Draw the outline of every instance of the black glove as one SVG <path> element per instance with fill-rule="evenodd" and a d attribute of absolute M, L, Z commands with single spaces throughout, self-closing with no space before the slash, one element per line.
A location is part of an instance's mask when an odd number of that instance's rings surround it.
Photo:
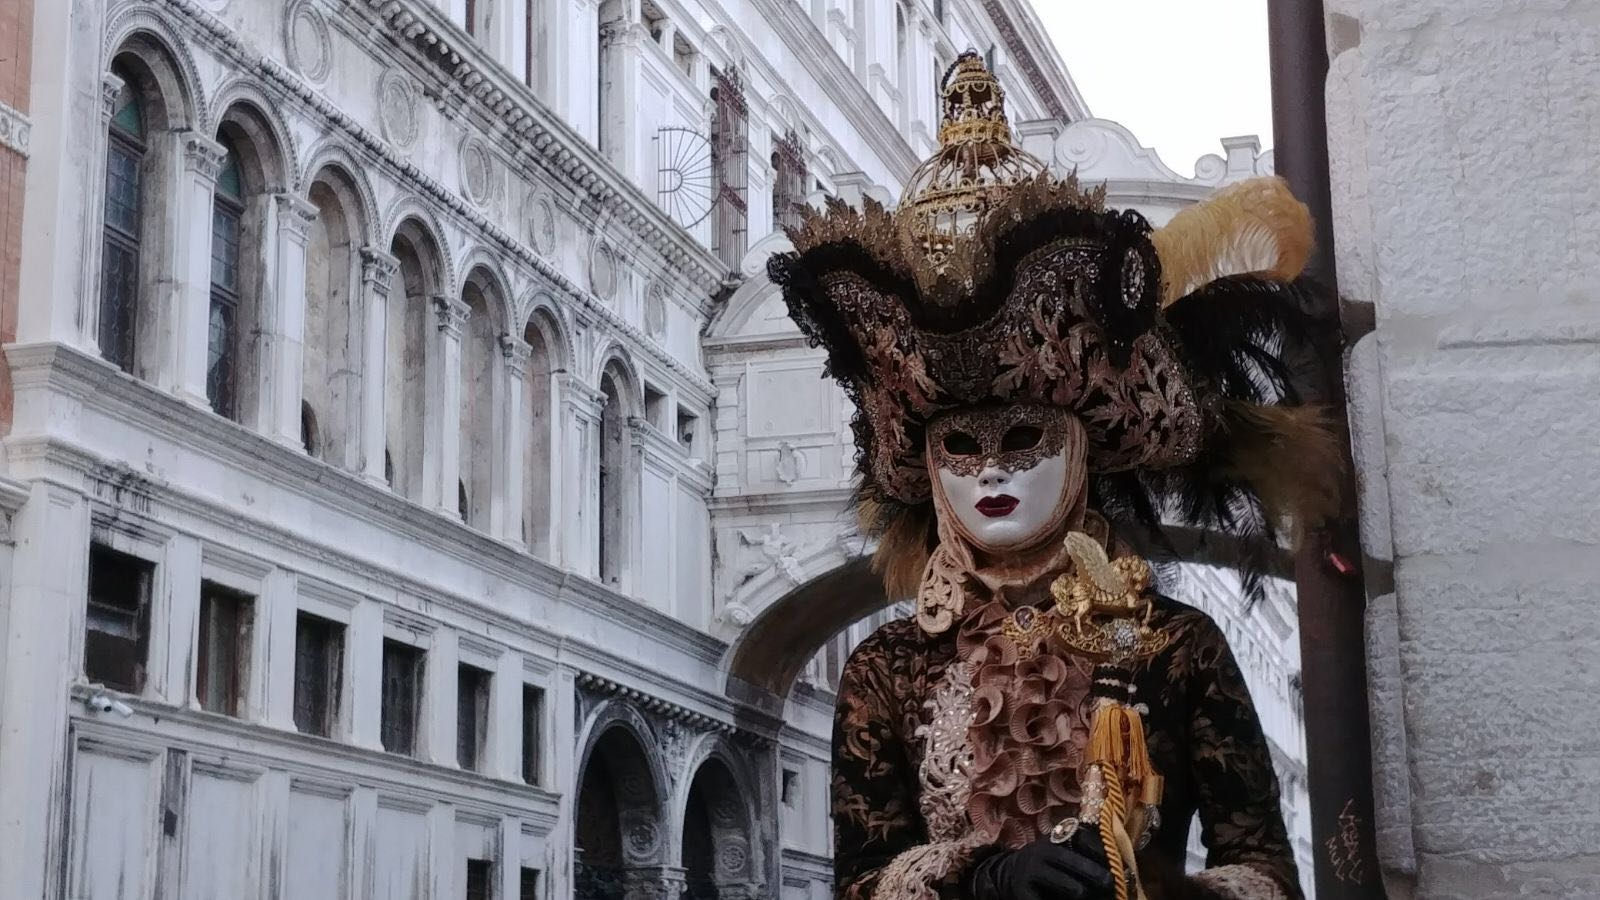
<path fill-rule="evenodd" d="M 963 880 L 963 895 L 971 900 L 1103 900 L 1114 896 L 1114 886 L 1097 830 L 1092 826 L 1080 829 L 1070 842 L 1063 844 L 1052 843 L 1046 835 L 1017 850 L 998 852 L 977 862 Z"/>

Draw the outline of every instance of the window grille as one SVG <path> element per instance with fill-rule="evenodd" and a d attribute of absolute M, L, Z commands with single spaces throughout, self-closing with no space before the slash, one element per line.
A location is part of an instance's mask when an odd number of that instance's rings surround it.
<path fill-rule="evenodd" d="M 714 103 L 712 153 L 714 180 L 716 190 L 714 212 L 714 249 L 721 261 L 731 269 L 738 266 L 746 250 L 747 232 L 747 200 L 748 107 L 744 96 L 741 77 L 737 68 L 713 69 L 712 99 Z"/>
<path fill-rule="evenodd" d="M 774 227 L 798 227 L 805 205 L 805 188 L 808 178 L 803 141 L 792 128 L 783 137 L 776 139 L 773 157 L 774 176 L 773 189 L 773 211 Z"/>

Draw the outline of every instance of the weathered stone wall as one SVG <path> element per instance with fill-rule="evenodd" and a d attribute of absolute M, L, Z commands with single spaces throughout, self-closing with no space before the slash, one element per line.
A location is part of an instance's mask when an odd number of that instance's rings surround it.
<path fill-rule="evenodd" d="M 1341 285 L 1346 294 L 1376 303 L 1377 328 L 1352 354 L 1351 397 L 1361 479 L 1364 537 L 1380 595 L 1392 560 L 1393 594 L 1374 598 L 1371 630 L 1380 849 L 1392 886 L 1428 898 L 1600 896 L 1600 669 L 1594 601 L 1600 579 L 1600 313 L 1595 287 L 1600 241 L 1594 150 L 1600 119 L 1600 3 L 1542 0 L 1332 0 L 1327 5 L 1333 57 L 1328 96 Z"/>

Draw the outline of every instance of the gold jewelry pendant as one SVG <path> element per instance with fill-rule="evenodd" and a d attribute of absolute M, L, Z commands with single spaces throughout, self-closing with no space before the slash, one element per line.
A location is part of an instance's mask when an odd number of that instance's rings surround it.
<path fill-rule="evenodd" d="M 1110 561 L 1102 545 L 1082 532 L 1071 532 L 1066 539 L 1066 547 L 1074 565 L 1072 571 L 1057 578 L 1050 588 L 1061 621 L 1055 632 L 1069 647 L 1093 658 L 1123 665 L 1159 653 L 1171 640 L 1165 632 L 1150 625 L 1155 610 L 1148 591 L 1153 575 L 1147 562 L 1133 555 Z"/>

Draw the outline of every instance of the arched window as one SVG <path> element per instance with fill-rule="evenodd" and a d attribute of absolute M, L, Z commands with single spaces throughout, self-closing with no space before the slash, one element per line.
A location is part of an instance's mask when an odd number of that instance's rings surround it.
<path fill-rule="evenodd" d="M 225 152 L 215 189 L 212 224 L 210 297 L 206 391 L 212 409 L 220 415 L 235 419 L 239 417 L 240 341 L 241 257 L 245 203 L 244 185 L 238 150 L 225 136 L 221 142 Z"/>
<path fill-rule="evenodd" d="M 542 327 L 538 320 L 529 320 L 522 336 L 531 349 L 525 369 L 522 394 L 526 435 L 522 443 L 524 453 L 522 518 L 524 542 L 531 553 L 547 560 L 552 558 L 552 519 L 553 399 L 551 342 L 545 335 L 555 333 L 548 324 Z"/>
<path fill-rule="evenodd" d="M 440 255 L 433 237 L 416 219 L 409 220 L 400 227 L 391 244 L 391 253 L 399 262 L 400 283 L 390 288 L 386 318 L 385 393 L 386 466 L 392 490 L 412 500 L 436 502 L 443 498 L 424 496 L 424 405 L 427 392 L 428 332 L 431 299 L 440 289 Z"/>
<path fill-rule="evenodd" d="M 115 103 L 108 136 L 102 259 L 102 286 L 98 328 L 98 342 L 102 356 L 127 372 L 134 371 L 136 333 L 141 295 L 140 261 L 145 211 L 144 161 L 146 154 L 146 110 L 135 75 L 126 66 L 113 66 L 113 74 L 123 82 Z"/>
<path fill-rule="evenodd" d="M 302 408 L 317 425 L 305 447 L 309 454 L 347 468 L 356 468 L 359 452 L 354 439 L 361 390 L 359 297 L 361 232 L 357 221 L 359 206 L 351 179 L 343 170 L 332 166 L 322 169 L 314 179 L 307 198 L 317 211 L 309 232 L 306 253 L 306 301 L 302 347 Z"/>
<path fill-rule="evenodd" d="M 808 178 L 803 143 L 798 133 L 792 129 L 780 138 L 774 138 L 774 151 L 771 159 L 774 174 L 772 200 L 774 228 L 798 226 L 805 203 L 806 186 Z"/>
<path fill-rule="evenodd" d="M 462 520 L 476 529 L 488 531 L 491 525 L 491 496 L 495 489 L 494 469 L 497 454 L 494 439 L 495 370 L 498 364 L 497 338 L 500 332 L 498 312 L 503 302 L 488 271 L 479 267 L 471 273 L 463 289 L 462 300 L 469 311 L 460 349 L 460 419 L 459 478 Z"/>

